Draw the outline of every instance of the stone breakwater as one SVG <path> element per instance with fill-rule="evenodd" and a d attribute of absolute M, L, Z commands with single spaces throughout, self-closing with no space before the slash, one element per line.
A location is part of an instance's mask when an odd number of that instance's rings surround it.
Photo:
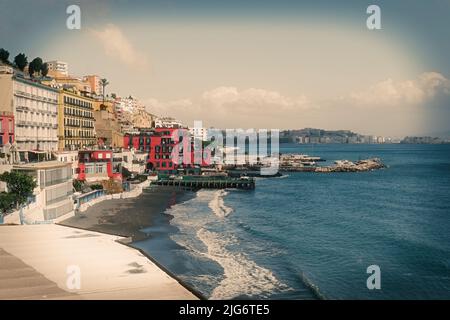
<path fill-rule="evenodd" d="M 334 165 L 327 166 L 305 165 L 300 162 L 295 162 L 287 164 L 283 164 L 279 167 L 281 172 L 314 172 L 321 173 L 344 172 L 360 172 L 376 170 L 386 168 L 386 165 L 378 158 L 372 158 L 368 159 L 356 161 L 342 160 L 334 161 Z"/>
<path fill-rule="evenodd" d="M 378 158 L 373 158 L 371 159 L 360 160 L 354 162 L 346 160 L 335 161 L 335 165 L 331 166 L 317 167 L 316 166 L 314 172 L 324 173 L 333 172 L 359 172 L 376 170 L 386 168 L 386 165 Z"/>

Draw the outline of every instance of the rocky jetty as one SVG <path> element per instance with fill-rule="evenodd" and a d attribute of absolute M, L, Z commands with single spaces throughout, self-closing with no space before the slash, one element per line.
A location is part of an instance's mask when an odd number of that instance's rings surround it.
<path fill-rule="evenodd" d="M 353 162 L 348 160 L 341 160 L 335 161 L 335 165 L 331 166 L 315 167 L 314 172 L 324 173 L 335 172 L 357 172 L 370 171 L 379 169 L 386 168 L 386 165 L 378 158 L 373 158 L 369 159 L 361 160 Z"/>

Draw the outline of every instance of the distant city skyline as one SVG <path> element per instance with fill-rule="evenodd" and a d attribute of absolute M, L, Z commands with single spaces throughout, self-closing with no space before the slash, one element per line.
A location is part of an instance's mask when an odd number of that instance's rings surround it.
<path fill-rule="evenodd" d="M 299 1 L 249 1 L 243 4 L 237 1 L 220 2 L 208 1 L 134 1 L 132 5 L 124 1 L 38 1 L 0 1 L 0 46 L 10 51 L 12 57 L 22 51 L 31 59 L 40 55 L 45 61 L 60 60 L 68 63 L 70 73 L 78 76 L 96 74 L 111 81 L 106 92 L 124 96 L 133 95 L 144 102 L 150 112 L 162 116 L 173 116 L 192 126 L 194 120 L 202 120 L 205 125 L 224 128 L 268 128 L 291 129 L 310 127 L 332 130 L 348 129 L 359 133 L 397 137 L 416 135 L 440 135 L 450 132 L 450 63 L 448 59 L 450 24 L 448 17 L 450 1 L 408 1 L 406 5 L 400 2 L 376 1 L 381 9 L 382 30 L 367 30 L 366 23 L 368 2 L 348 1 L 341 3 L 330 1 L 318 1 L 313 4 Z M 67 15 L 65 9 L 70 3 L 81 6 L 82 30 L 68 30 L 65 26 Z"/>

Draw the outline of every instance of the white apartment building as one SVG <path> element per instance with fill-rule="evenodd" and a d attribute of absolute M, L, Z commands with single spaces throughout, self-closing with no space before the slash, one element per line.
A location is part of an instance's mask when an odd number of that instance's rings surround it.
<path fill-rule="evenodd" d="M 208 139 L 208 129 L 203 127 L 191 127 L 193 128 L 189 128 L 189 130 L 191 137 L 198 138 L 199 138 L 203 141 L 207 141 Z"/>
<path fill-rule="evenodd" d="M 138 109 L 138 100 L 131 97 L 126 98 L 120 97 L 115 100 L 116 108 L 122 111 L 128 112 L 132 112 Z"/>
<path fill-rule="evenodd" d="M 69 74 L 69 70 L 68 65 L 66 62 L 55 60 L 51 61 L 46 62 L 48 66 L 49 71 L 57 72 L 65 76 L 68 76 Z"/>
<path fill-rule="evenodd" d="M 12 112 L 15 119 L 15 140 L 19 150 L 29 150 L 56 151 L 58 147 L 58 121 L 57 117 L 58 103 L 58 90 L 24 78 L 22 76 L 11 73 L 0 73 L 0 111 Z"/>
<path fill-rule="evenodd" d="M 71 164 L 67 163 L 63 163 L 58 161 L 47 161 L 45 162 L 31 163 L 13 166 L 13 170 L 25 173 L 35 178 L 38 186 L 34 189 L 34 199 L 23 212 L 25 223 L 54 220 L 64 215 L 73 213 L 74 206 L 72 197 L 73 193 Z"/>
<path fill-rule="evenodd" d="M 170 117 L 163 117 L 161 118 L 157 118 L 155 121 L 155 128 L 179 128 L 183 127 L 181 121 L 175 119 Z"/>
<path fill-rule="evenodd" d="M 72 175 L 72 179 L 76 179 L 78 174 L 77 175 L 78 163 L 78 151 L 58 151 L 54 153 L 55 156 L 57 161 L 65 163 L 70 163 L 71 165 Z"/>

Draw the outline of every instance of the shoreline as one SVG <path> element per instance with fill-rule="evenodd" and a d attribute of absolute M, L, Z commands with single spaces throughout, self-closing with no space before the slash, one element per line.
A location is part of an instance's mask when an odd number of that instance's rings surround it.
<path fill-rule="evenodd" d="M 164 224 L 164 227 L 170 226 L 171 215 L 163 215 L 166 210 L 172 206 L 189 200 L 195 197 L 195 193 L 189 190 L 185 190 L 176 188 L 157 186 L 151 186 L 143 190 L 137 197 L 131 198 L 110 199 L 96 203 L 83 212 L 59 222 L 57 225 L 83 230 L 92 231 L 110 235 L 123 237 L 115 241 L 121 244 L 138 251 L 169 276 L 200 300 L 208 300 L 203 294 L 188 284 L 162 264 L 149 253 L 138 247 L 133 245 L 133 243 L 159 237 L 151 233 L 146 233 L 140 230 L 150 227 L 157 227 Z"/>

